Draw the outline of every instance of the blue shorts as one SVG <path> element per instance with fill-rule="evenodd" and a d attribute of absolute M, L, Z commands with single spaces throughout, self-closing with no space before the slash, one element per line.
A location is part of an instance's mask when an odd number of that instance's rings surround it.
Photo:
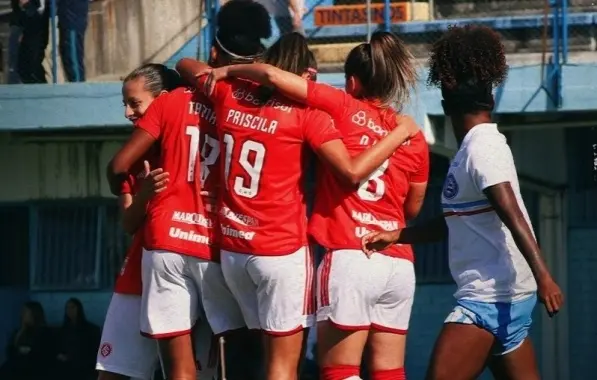
<path fill-rule="evenodd" d="M 482 328 L 488 331 L 494 335 L 496 341 L 492 350 L 492 355 L 503 355 L 513 351 L 519 347 L 527 336 L 532 322 L 532 313 L 537 301 L 537 296 L 534 294 L 528 298 L 510 303 L 504 302 L 496 302 L 492 303 L 466 300 L 458 300 L 457 305 L 443 323 L 450 323 L 473 324 Z"/>

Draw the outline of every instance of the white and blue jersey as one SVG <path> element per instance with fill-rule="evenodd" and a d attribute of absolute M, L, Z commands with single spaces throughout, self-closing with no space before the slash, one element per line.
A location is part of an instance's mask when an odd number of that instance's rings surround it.
<path fill-rule="evenodd" d="M 526 336 L 535 299 L 537 286 L 530 268 L 514 241 L 511 233 L 498 216 L 483 192 L 486 188 L 509 181 L 527 223 L 532 224 L 523 202 L 513 157 L 504 135 L 499 132 L 496 124 L 479 124 L 467 133 L 459 150 L 452 161 L 442 190 L 442 208 L 449 231 L 449 264 L 452 275 L 457 285 L 455 296 L 459 304 L 445 322 L 474 323 L 493 332 L 498 341 L 505 343 L 497 353 L 504 353 L 517 347 Z M 510 315 L 508 325 L 493 319 L 502 314 L 505 307 Z"/>

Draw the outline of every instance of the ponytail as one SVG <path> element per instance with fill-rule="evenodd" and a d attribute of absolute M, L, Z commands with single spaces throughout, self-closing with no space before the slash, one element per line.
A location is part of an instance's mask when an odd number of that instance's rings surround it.
<path fill-rule="evenodd" d="M 361 97 L 369 99 L 376 99 L 387 105 L 396 102 L 401 105 L 408 101 L 411 89 L 415 86 L 417 79 L 417 74 L 412 55 L 403 42 L 394 34 L 387 32 L 374 32 L 370 42 L 361 44 L 354 48 L 349 54 L 346 60 L 344 69 L 347 77 L 357 77 L 361 83 L 362 89 Z"/>

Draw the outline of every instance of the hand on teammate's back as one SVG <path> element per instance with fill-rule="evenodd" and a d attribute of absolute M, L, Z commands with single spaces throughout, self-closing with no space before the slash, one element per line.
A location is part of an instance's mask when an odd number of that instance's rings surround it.
<path fill-rule="evenodd" d="M 148 161 L 144 161 L 144 169 L 141 182 L 142 181 L 140 189 L 138 196 L 145 200 L 149 200 L 159 193 L 165 190 L 169 181 L 169 173 L 164 171 L 162 168 L 159 168 L 152 170 Z"/>
<path fill-rule="evenodd" d="M 221 80 L 227 78 L 228 74 L 227 67 L 225 66 L 218 68 L 213 68 L 209 67 L 199 72 L 196 77 L 197 77 L 198 82 L 202 81 L 201 77 L 206 75 L 208 76 L 203 85 L 202 91 L 206 94 L 211 95 L 215 88 L 216 83 Z M 199 82 L 197 88 L 202 88 Z"/>
<path fill-rule="evenodd" d="M 559 311 L 564 302 L 562 293 L 559 287 L 550 275 L 546 275 L 544 279 L 537 279 L 538 293 L 539 299 L 541 303 L 543 303 L 548 314 L 551 317 L 555 316 Z"/>
<path fill-rule="evenodd" d="M 400 236 L 401 230 L 395 230 L 393 231 L 379 231 L 371 232 L 364 236 L 361 241 L 362 247 L 363 252 L 369 257 L 375 252 L 386 249 L 397 241 Z"/>

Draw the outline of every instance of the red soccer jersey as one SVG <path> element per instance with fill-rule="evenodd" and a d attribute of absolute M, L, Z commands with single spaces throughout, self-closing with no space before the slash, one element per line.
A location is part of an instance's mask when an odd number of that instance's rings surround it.
<path fill-rule="evenodd" d="M 121 294 L 141 295 L 142 289 L 141 268 L 143 241 L 143 228 L 141 227 L 134 235 L 131 245 L 128 249 L 120 272 L 116 280 L 114 292 Z M 144 167 L 143 162 L 146 158 L 149 162 L 151 167 L 157 162 L 157 152 L 152 150 L 145 158 L 140 160 L 131 169 L 127 180 L 122 184 L 121 191 L 121 195 L 127 194 L 136 195 L 140 189 L 140 182 L 136 179 L 143 174 Z"/>
<path fill-rule="evenodd" d="M 213 255 L 214 251 L 210 247 L 213 230 L 213 222 L 206 213 L 201 193 L 201 184 L 206 179 L 201 177 L 201 133 L 209 124 L 213 124 L 215 116 L 208 101 L 201 93 L 189 88 L 179 88 L 157 98 L 151 105 L 144 116 L 138 121 L 137 126 L 148 133 L 160 143 L 160 167 L 170 174 L 168 188 L 154 197 L 149 203 L 144 233 L 144 247 L 150 250 L 164 250 L 209 260 L 218 260 Z"/>
<path fill-rule="evenodd" d="M 309 146 L 315 150 L 324 143 L 341 137 L 328 114 L 293 102 L 277 94 L 260 100 L 261 88 L 255 83 L 239 79 L 231 79 L 218 82 L 211 101 L 216 105 L 217 124 L 223 158 L 221 162 L 222 170 L 220 208 L 221 248 L 235 252 L 266 256 L 283 255 L 293 253 L 302 246 L 307 246 L 307 226 L 303 174 Z"/>
<path fill-rule="evenodd" d="M 403 207 L 411 182 L 427 182 L 429 171 L 429 154 L 427 144 L 421 132 L 404 144 L 355 190 L 340 183 L 328 168 L 322 167 L 319 176 L 314 210 L 309 226 L 309 233 L 318 243 L 329 249 L 360 249 L 362 236 L 372 231 L 401 229 L 406 225 Z M 309 83 L 308 96 L 308 105 L 326 111 L 333 117 L 344 138 L 344 142 L 350 154 L 355 156 L 374 144 L 396 127 L 396 113 L 390 109 L 382 110 L 374 105 L 356 99 L 342 91 L 323 84 Z M 414 260 L 411 245 L 395 245 L 381 253 L 391 256 Z"/>

